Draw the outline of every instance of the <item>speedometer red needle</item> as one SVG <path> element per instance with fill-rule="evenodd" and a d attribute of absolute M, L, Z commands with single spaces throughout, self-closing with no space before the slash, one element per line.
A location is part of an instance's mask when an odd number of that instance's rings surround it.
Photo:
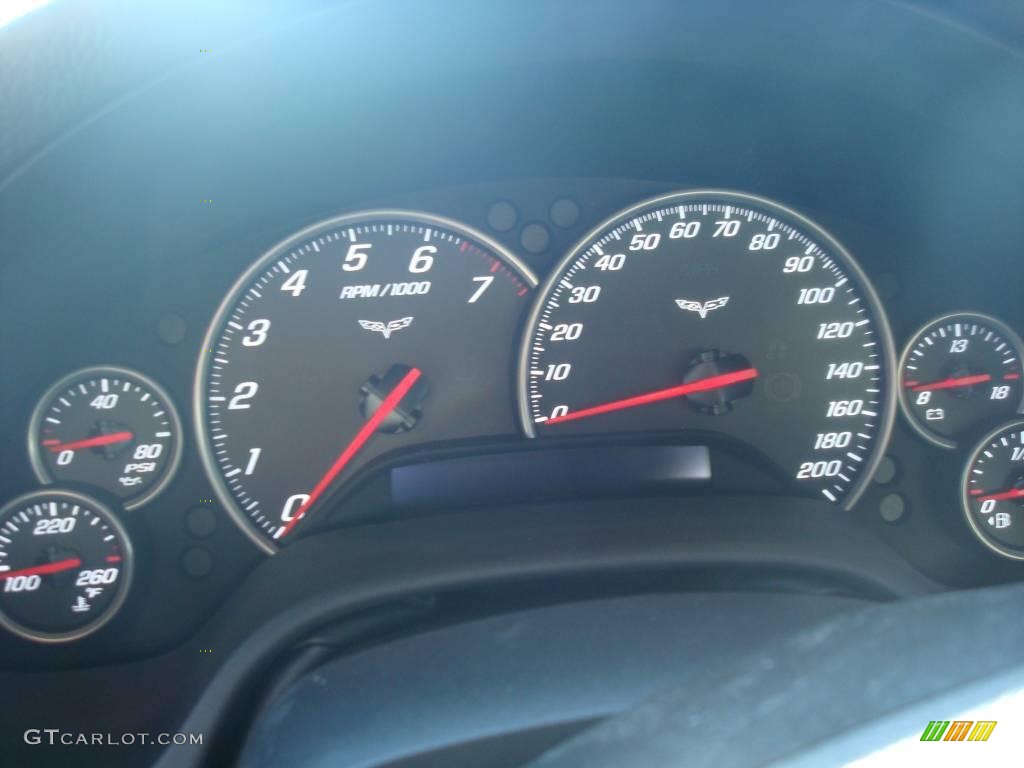
<path fill-rule="evenodd" d="M 71 442 L 51 444 L 43 443 L 52 452 L 61 452 L 67 450 L 75 451 L 88 448 L 99 447 L 132 440 L 134 436 L 132 432 L 126 431 L 102 435 Z"/>
<path fill-rule="evenodd" d="M 975 497 L 976 500 L 984 502 L 989 500 L 998 501 L 1015 499 L 1020 498 L 1024 498 L 1024 489 L 1010 489 L 1012 490 L 992 494 Z"/>
<path fill-rule="evenodd" d="M 27 568 L 15 571 L 11 571 L 0 573 L 0 577 L 7 579 L 20 576 L 40 575 L 41 576 L 54 574 L 79 567 L 83 563 L 79 558 L 74 557 L 42 565 Z"/>
<path fill-rule="evenodd" d="M 992 377 L 988 374 L 975 375 L 957 378 L 950 378 L 930 383 L 926 383 L 912 386 L 911 390 L 916 392 L 948 389 L 966 387 L 991 381 Z"/>
<path fill-rule="evenodd" d="M 545 423 L 549 425 L 566 422 L 615 411 L 720 388 L 754 379 L 759 375 L 755 368 L 746 368 L 741 370 L 713 376 L 685 384 L 615 401 L 569 413 L 548 419 Z"/>
<path fill-rule="evenodd" d="M 345 467 L 376 431 L 380 425 L 399 404 L 422 374 L 418 368 L 411 368 L 388 395 L 341 453 L 330 468 L 310 492 L 308 499 L 296 512 L 292 518 L 279 531 L 275 538 L 282 538 L 290 532 L 307 511 L 321 496 Z"/>

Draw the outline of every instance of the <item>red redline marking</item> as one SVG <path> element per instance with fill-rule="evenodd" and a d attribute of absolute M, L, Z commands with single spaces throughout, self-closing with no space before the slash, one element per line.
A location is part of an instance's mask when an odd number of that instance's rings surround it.
<path fill-rule="evenodd" d="M 501 263 L 496 260 L 495 260 L 490 270 L 491 274 L 497 272 L 501 265 L 499 264 Z"/>
<path fill-rule="evenodd" d="M 46 564 L 3 573 L 1 574 L 3 578 L 7 579 L 19 576 L 44 575 L 50 575 L 73 569 L 78 567 L 83 563 L 79 558 L 74 557 Z"/>
<path fill-rule="evenodd" d="M 716 389 L 754 379 L 759 375 L 755 368 L 749 368 L 710 377 L 689 383 L 615 401 L 569 413 L 546 420 L 545 424 L 555 424 L 634 407 L 700 392 Z"/>
<path fill-rule="evenodd" d="M 42 441 L 42 445 L 47 446 L 56 445 L 60 445 L 60 440 L 54 439 L 50 439 Z"/>
<path fill-rule="evenodd" d="M 1017 373 L 1011 373 L 1009 374 L 1005 374 L 1003 377 L 1004 380 L 1018 380 L 1021 378 L 1021 374 Z"/>
<path fill-rule="evenodd" d="M 521 296 L 525 295 L 528 291 L 528 288 L 523 288 L 523 289 L 519 291 L 517 295 L 521 297 Z"/>
<path fill-rule="evenodd" d="M 969 492 L 970 495 L 979 495 L 983 493 L 983 490 L 979 489 L 971 489 Z"/>
<path fill-rule="evenodd" d="M 463 241 L 460 247 L 460 252 L 465 252 L 467 249 L 469 245 L 468 241 Z"/>
<path fill-rule="evenodd" d="M 288 521 L 275 538 L 282 538 L 290 533 L 312 505 L 315 504 L 344 468 L 376 431 L 380 425 L 399 404 L 422 374 L 418 368 L 411 368 L 387 396 L 378 408 L 364 424 L 327 471 L 310 492 L 308 499 L 298 510 L 290 521 Z"/>
<path fill-rule="evenodd" d="M 107 556 L 104 560 L 108 563 L 118 563 L 122 561 L 122 556 L 113 555 L 111 556 Z"/>

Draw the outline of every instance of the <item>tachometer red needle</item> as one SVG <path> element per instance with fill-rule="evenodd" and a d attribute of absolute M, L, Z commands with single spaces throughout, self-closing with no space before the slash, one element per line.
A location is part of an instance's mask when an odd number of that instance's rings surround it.
<path fill-rule="evenodd" d="M 100 447 L 117 443 L 129 441 L 134 437 L 133 433 L 125 431 L 105 435 L 101 435 L 72 442 L 52 444 L 47 444 L 46 447 L 52 452 L 61 452 L 67 450 L 74 451 L 89 448 Z"/>
<path fill-rule="evenodd" d="M 948 389 L 966 387 L 991 381 L 992 377 L 988 374 L 975 375 L 958 378 L 949 378 L 944 380 L 911 386 L 911 390 L 916 392 Z"/>
<path fill-rule="evenodd" d="M 754 379 L 759 375 L 755 368 L 747 368 L 737 371 L 718 375 L 685 384 L 611 402 L 569 413 L 548 419 L 545 424 L 550 425 L 579 419 L 692 394 L 720 388 Z"/>
<path fill-rule="evenodd" d="M 298 509 L 291 520 L 282 527 L 276 535 L 277 539 L 287 535 L 303 517 L 307 511 L 320 497 L 338 475 L 376 431 L 380 425 L 399 404 L 422 374 L 419 369 L 411 368 L 384 400 L 338 457 L 331 467 L 310 492 L 308 500 Z"/>
<path fill-rule="evenodd" d="M 984 502 L 989 500 L 998 501 L 1015 499 L 1020 498 L 1024 498 L 1024 489 L 1012 489 L 1008 491 L 975 497 L 976 500 Z"/>
<path fill-rule="evenodd" d="M 75 557 L 37 566 L 27 568 L 15 571 L 1 572 L 0 577 L 7 579 L 19 576 L 44 575 L 50 575 L 79 567 L 83 563 L 80 559 Z"/>

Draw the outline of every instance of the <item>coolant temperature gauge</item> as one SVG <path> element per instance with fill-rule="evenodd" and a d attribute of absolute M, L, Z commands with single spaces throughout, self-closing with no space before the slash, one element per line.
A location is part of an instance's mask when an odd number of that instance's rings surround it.
<path fill-rule="evenodd" d="M 171 479 L 181 457 L 181 425 L 170 398 L 156 383 L 136 372 L 115 367 L 97 367 L 78 371 L 57 382 L 43 397 L 33 415 L 29 430 L 29 452 L 36 475 L 42 483 L 85 484 L 100 488 L 120 498 L 126 509 L 134 509 L 154 498 Z"/>
<path fill-rule="evenodd" d="M 53 643 L 74 640 L 92 633 L 112 618 L 125 599 L 132 572 L 132 550 L 125 532 L 106 506 L 84 495 L 61 490 L 43 490 L 15 499 L 0 510 L 0 625 L 29 640 Z"/>

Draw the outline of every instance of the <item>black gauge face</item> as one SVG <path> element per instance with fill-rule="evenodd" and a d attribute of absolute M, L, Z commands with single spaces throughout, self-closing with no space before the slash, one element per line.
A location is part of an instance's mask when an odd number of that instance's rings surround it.
<path fill-rule="evenodd" d="M 131 574 L 131 549 L 126 534 L 106 507 L 83 495 L 56 490 L 36 492 L 15 500 L 0 510 L 0 575 L 3 585 L 0 595 L 0 625 L 28 639 L 44 642 L 62 642 L 80 638 L 96 630 L 112 617 L 124 600 Z"/>
<path fill-rule="evenodd" d="M 797 491 L 846 505 L 852 504 L 872 472 L 890 430 L 894 404 L 891 374 L 894 367 L 891 339 L 882 310 L 860 269 L 836 241 L 804 217 L 769 201 L 733 193 L 699 192 L 670 195 L 640 204 L 606 221 L 574 248 L 543 287 L 532 314 L 520 361 L 520 406 L 526 433 L 543 437 L 598 432 L 709 431 L 755 449 L 787 475 Z"/>
<path fill-rule="evenodd" d="M 81 483 L 100 488 L 121 498 L 128 510 L 152 500 L 172 478 L 181 456 L 181 425 L 169 396 L 153 382 L 136 372 L 110 367 L 98 367 L 78 371 L 62 379 L 43 396 L 33 415 L 29 431 L 29 452 L 36 474 L 42 483 Z"/>
<path fill-rule="evenodd" d="M 982 542 L 998 553 L 1014 559 L 1024 559 L 1024 422 L 1016 422 L 998 429 L 984 438 L 971 456 L 963 478 L 963 505 L 969 524 Z"/>
<path fill-rule="evenodd" d="M 423 214 L 380 210 L 329 220 L 295 235 L 266 253 L 238 282 L 214 319 L 197 374 L 196 418 L 205 464 L 223 502 L 252 537 L 268 551 L 289 540 L 295 523 L 326 494 L 380 454 L 421 442 L 517 432 L 509 353 L 536 279 L 498 244 L 454 222 Z"/>
<path fill-rule="evenodd" d="M 1009 418 L 1020 410 L 1022 399 L 1021 343 L 1015 333 L 997 320 L 983 315 L 959 313 L 938 318 L 927 325 L 912 338 L 903 355 L 900 368 L 900 397 L 904 412 L 912 426 L 929 441 L 944 447 L 954 448 L 962 438 L 975 439 L 980 433 Z"/>

